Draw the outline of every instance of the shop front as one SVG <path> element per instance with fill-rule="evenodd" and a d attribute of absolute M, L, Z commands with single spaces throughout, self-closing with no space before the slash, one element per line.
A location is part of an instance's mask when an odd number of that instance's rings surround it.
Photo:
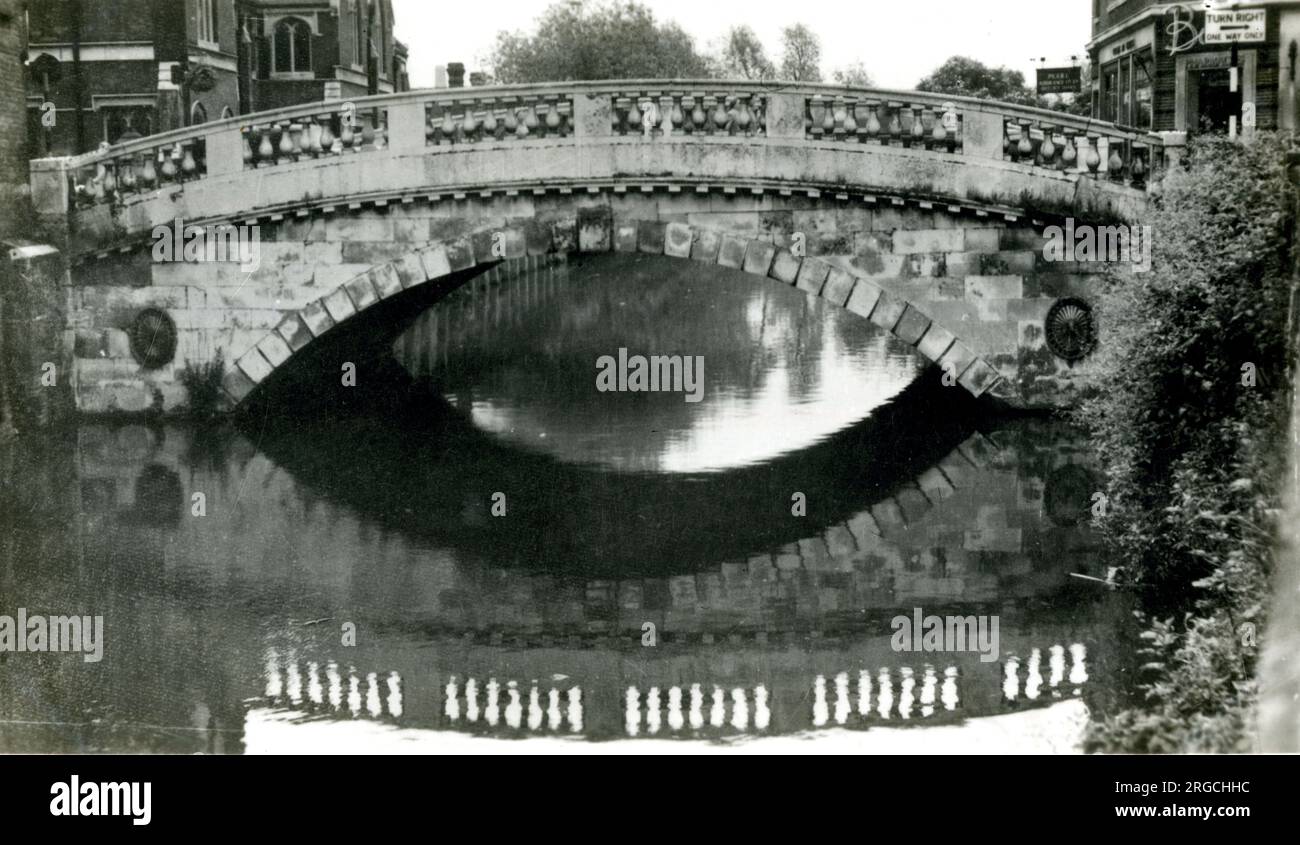
<path fill-rule="evenodd" d="M 1260 0 L 1256 2 L 1188 3 L 1156 3 L 1139 0 L 1094 0 L 1093 39 L 1088 46 L 1093 70 L 1094 117 L 1128 126 L 1162 132 L 1247 134 L 1255 130 L 1296 129 L 1296 56 L 1300 33 L 1300 3 L 1295 0 Z"/>

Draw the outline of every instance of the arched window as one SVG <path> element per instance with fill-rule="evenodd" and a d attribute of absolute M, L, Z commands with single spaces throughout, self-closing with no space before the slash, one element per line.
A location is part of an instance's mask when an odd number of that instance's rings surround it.
<path fill-rule="evenodd" d="M 285 18 L 275 25 L 273 40 L 273 70 L 277 73 L 296 73 L 309 72 L 311 68 L 311 28 L 305 21 L 294 18 Z"/>
<path fill-rule="evenodd" d="M 190 125 L 199 125 L 207 122 L 207 115 L 206 108 L 199 102 L 194 102 L 191 108 L 190 119 Z"/>
<path fill-rule="evenodd" d="M 221 114 L 221 119 L 226 119 L 230 118 L 234 116 L 234 112 L 229 105 L 225 105 L 222 109 Z"/>

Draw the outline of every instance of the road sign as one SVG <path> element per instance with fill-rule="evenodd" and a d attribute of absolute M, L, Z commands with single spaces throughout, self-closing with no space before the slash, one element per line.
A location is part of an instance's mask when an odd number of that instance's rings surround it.
<path fill-rule="evenodd" d="M 1266 9 L 1242 11 L 1207 11 L 1204 35 L 1204 43 L 1209 44 L 1263 41 L 1266 36 Z"/>
<path fill-rule="evenodd" d="M 1073 67 L 1043 68 L 1037 69 L 1037 93 L 1044 94 L 1078 93 L 1081 87 L 1081 71 L 1080 67 Z"/>

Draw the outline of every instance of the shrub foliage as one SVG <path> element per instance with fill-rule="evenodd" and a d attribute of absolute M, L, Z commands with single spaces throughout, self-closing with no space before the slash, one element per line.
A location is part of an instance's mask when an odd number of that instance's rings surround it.
<path fill-rule="evenodd" d="M 1146 655 L 1134 708 L 1094 725 L 1090 744 L 1094 749 L 1136 751 L 1246 750 L 1254 695 L 1255 656 L 1249 626 L 1261 626 L 1281 477 L 1286 454 L 1287 318 L 1290 295 L 1293 192 L 1284 175 L 1284 140 L 1266 135 L 1247 145 L 1212 137 L 1193 142 L 1183 166 L 1168 174 L 1149 220 L 1154 240 L 1152 271 L 1108 282 L 1098 301 L 1101 331 L 1097 368 L 1079 415 L 1091 432 L 1106 473 L 1107 510 L 1099 521 L 1126 582 L 1140 594 Z"/>

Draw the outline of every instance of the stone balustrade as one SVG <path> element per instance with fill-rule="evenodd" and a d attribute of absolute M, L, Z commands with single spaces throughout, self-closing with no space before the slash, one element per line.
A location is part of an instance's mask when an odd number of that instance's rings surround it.
<path fill-rule="evenodd" d="M 749 82 L 687 81 L 632 81 L 624 82 L 585 82 L 418 91 L 304 105 L 232 118 L 148 137 L 75 158 L 38 160 L 32 164 L 33 191 L 45 214 L 101 204 L 129 204 L 133 197 L 209 177 L 383 149 L 402 155 L 466 144 L 483 146 L 536 143 L 581 145 L 603 138 L 688 143 L 705 135 L 737 143 L 826 146 L 891 147 L 932 155 L 1013 164 L 1145 188 L 1151 172 L 1162 167 L 1164 142 L 1159 135 L 1040 109 L 964 97 L 819 85 L 778 86 Z M 66 186 L 50 188 L 50 173 L 66 178 Z M 62 209 L 50 208 L 51 195 L 62 194 Z"/>
<path fill-rule="evenodd" d="M 109 202 L 119 202 L 128 197 L 180 185 L 203 177 L 207 171 L 206 137 L 200 136 L 185 136 L 163 142 L 154 136 L 110 148 L 109 152 L 80 157 L 69 171 L 69 204 L 73 208 Z"/>
<path fill-rule="evenodd" d="M 466 97 L 432 100 L 425 104 L 425 143 L 430 146 L 496 141 L 569 137 L 573 134 L 573 99 L 569 95 L 551 92 L 533 95 L 525 93 Z"/>
<path fill-rule="evenodd" d="M 807 139 L 853 143 L 890 145 L 952 153 L 962 151 L 961 113 L 954 101 L 910 98 L 906 100 L 853 93 L 828 95 L 818 93 L 805 98 L 805 127 Z"/>
<path fill-rule="evenodd" d="M 665 90 L 652 88 L 618 89 L 609 94 L 612 106 L 611 128 L 616 135 L 648 135 L 652 137 L 679 135 L 692 136 L 763 136 L 766 132 L 765 92 L 701 86 L 688 89 Z"/>
<path fill-rule="evenodd" d="M 1067 114 L 1044 113 L 1039 110 L 1025 110 L 1023 114 L 1008 114 L 1004 123 L 1003 146 L 1004 160 L 1052 170 L 1069 171 L 1128 184 L 1136 188 L 1145 188 L 1153 168 L 1163 167 L 1163 145 L 1158 136 Z"/>
<path fill-rule="evenodd" d="M 317 105 L 312 113 L 282 117 L 277 120 L 254 123 L 240 130 L 243 137 L 243 165 L 247 169 L 275 166 L 300 161 L 382 149 L 386 142 L 385 112 L 379 109 L 364 112 L 336 107 L 324 109 Z"/>

